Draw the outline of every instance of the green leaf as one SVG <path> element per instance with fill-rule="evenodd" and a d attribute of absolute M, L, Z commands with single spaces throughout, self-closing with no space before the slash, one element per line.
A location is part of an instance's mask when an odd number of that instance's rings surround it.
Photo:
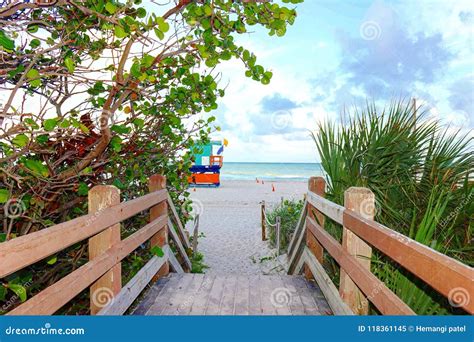
<path fill-rule="evenodd" d="M 35 173 L 45 177 L 49 175 L 49 169 L 38 160 L 30 159 L 26 159 L 24 162 L 24 164 L 27 168 Z"/>
<path fill-rule="evenodd" d="M 164 33 L 168 31 L 170 26 L 169 25 L 162 17 L 157 17 L 155 20 L 156 24 L 157 24 L 160 31 Z"/>
<path fill-rule="evenodd" d="M 141 8 L 138 8 L 137 12 L 137 16 L 140 18 L 145 18 L 147 14 L 147 13 L 145 9 L 140 7 Z"/>
<path fill-rule="evenodd" d="M 21 285 L 17 284 L 10 284 L 9 282 L 8 287 L 11 291 L 12 291 L 20 298 L 21 302 L 22 302 L 26 301 L 27 297 L 27 295 L 25 287 Z"/>
<path fill-rule="evenodd" d="M 64 62 L 65 65 L 70 73 L 73 73 L 75 70 L 75 64 L 73 60 L 69 57 L 67 57 Z"/>
<path fill-rule="evenodd" d="M 140 64 L 138 62 L 134 62 L 130 70 L 130 72 L 133 76 L 137 78 L 141 76 Z"/>
<path fill-rule="evenodd" d="M 4 31 L 0 29 L 0 46 L 2 46 L 5 50 L 10 51 L 14 50 L 15 46 L 15 45 L 14 41 L 7 36 Z"/>
<path fill-rule="evenodd" d="M 4 301 L 6 296 L 7 290 L 3 285 L 4 284 L 0 284 L 0 301 Z"/>
<path fill-rule="evenodd" d="M 115 152 L 120 152 L 122 147 L 121 145 L 122 141 L 122 140 L 119 136 L 115 136 L 111 139 L 110 144 Z"/>
<path fill-rule="evenodd" d="M 43 125 L 45 130 L 49 132 L 54 130 L 54 129 L 57 125 L 59 121 L 57 118 L 52 118 L 54 119 L 48 119 L 44 120 Z"/>
<path fill-rule="evenodd" d="M 86 196 L 88 194 L 89 188 L 86 183 L 82 182 L 81 182 L 78 187 L 77 192 L 78 195 L 81 196 Z"/>
<path fill-rule="evenodd" d="M 128 35 L 126 31 L 120 26 L 116 25 L 114 29 L 115 36 L 118 38 L 124 38 Z"/>
<path fill-rule="evenodd" d="M 133 121 L 133 123 L 136 127 L 141 128 L 145 127 L 144 126 L 144 120 L 139 118 L 135 118 Z"/>
<path fill-rule="evenodd" d="M 39 28 L 38 25 L 30 25 L 27 27 L 27 31 L 30 33 L 35 33 L 37 32 Z"/>
<path fill-rule="evenodd" d="M 107 4 L 105 6 L 106 11 L 110 13 L 110 14 L 114 14 L 117 10 L 117 6 L 111 2 L 107 2 Z"/>
<path fill-rule="evenodd" d="M 39 87 L 41 84 L 40 75 L 37 69 L 30 69 L 27 73 L 26 75 L 29 80 L 30 85 L 34 87 Z"/>
<path fill-rule="evenodd" d="M 126 134 L 130 133 L 131 129 L 130 128 L 123 125 L 113 125 L 111 128 L 111 130 L 119 134 Z"/>
<path fill-rule="evenodd" d="M 44 135 L 40 135 L 36 138 L 36 142 L 37 142 L 42 145 L 46 143 L 47 141 L 48 143 L 49 137 L 47 134 L 42 134 Z"/>
<path fill-rule="evenodd" d="M 40 40 L 35 38 L 36 39 L 33 39 L 30 43 L 30 45 L 33 49 L 39 47 L 41 44 Z"/>
<path fill-rule="evenodd" d="M 164 256 L 164 252 L 162 248 L 158 246 L 153 246 L 150 251 L 151 251 L 152 254 L 158 256 L 158 257 L 162 257 Z"/>
<path fill-rule="evenodd" d="M 51 256 L 46 262 L 48 265 L 52 265 L 56 263 L 57 261 L 57 255 L 53 255 L 55 256 Z"/>
<path fill-rule="evenodd" d="M 19 134 L 12 139 L 12 143 L 16 146 L 20 148 L 21 148 L 27 145 L 29 141 L 29 138 L 24 134 Z"/>
<path fill-rule="evenodd" d="M 6 203 L 10 196 L 10 193 L 8 189 L 0 189 L 0 203 Z"/>
<path fill-rule="evenodd" d="M 154 30 L 155 34 L 160 40 L 164 39 L 164 33 L 158 29 L 156 27 Z"/>

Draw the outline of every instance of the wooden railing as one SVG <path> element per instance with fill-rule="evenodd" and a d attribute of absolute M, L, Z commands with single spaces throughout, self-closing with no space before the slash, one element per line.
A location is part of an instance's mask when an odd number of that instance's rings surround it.
<path fill-rule="evenodd" d="M 407 315 L 414 314 L 413 310 L 405 303 L 371 272 L 372 246 L 447 298 L 455 307 L 461 307 L 469 313 L 474 314 L 474 287 L 474 269 L 458 261 L 436 251 L 374 221 L 375 198 L 372 192 L 365 188 L 349 188 L 345 193 L 343 207 L 324 199 L 325 179 L 320 177 L 312 177 L 309 182 L 309 189 L 303 211 L 288 249 L 289 263 L 288 274 L 298 273 L 304 268 L 307 277 L 314 277 L 327 299 L 335 314 L 368 314 L 370 301 L 382 314 L 395 315 Z M 324 249 L 340 265 L 339 289 L 337 289 L 322 267 Z M 342 245 L 324 229 L 325 216 L 343 226 Z M 461 292 L 461 301 L 457 301 L 456 291 Z"/>
<path fill-rule="evenodd" d="M 88 239 L 89 251 L 89 261 L 9 312 L 8 315 L 52 315 L 85 289 L 90 288 L 90 304 L 91 314 L 107 315 L 119 315 L 124 313 L 147 285 L 154 279 L 168 274 L 170 266 L 176 272 L 191 271 L 191 263 L 186 252 L 190 249 L 190 243 L 166 189 L 166 177 L 154 174 L 149 181 L 150 194 L 125 202 L 120 202 L 120 191 L 112 186 L 96 186 L 88 192 L 89 214 L 0 244 L 0 279 L 44 259 L 81 241 Z M 153 256 L 139 272 L 123 287 L 121 283 L 121 261 L 149 239 L 151 248 L 157 246 L 162 249 L 164 256 Z M 120 222 L 150 208 L 149 223 L 122 241 L 120 235 Z M 168 245 L 168 232 L 173 241 L 179 259 L 177 259 Z"/>

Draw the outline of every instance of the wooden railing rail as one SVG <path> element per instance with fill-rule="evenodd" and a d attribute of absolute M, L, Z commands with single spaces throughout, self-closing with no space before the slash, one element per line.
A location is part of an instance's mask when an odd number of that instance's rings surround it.
<path fill-rule="evenodd" d="M 373 247 L 381 252 L 446 297 L 452 302 L 456 300 L 452 292 L 461 289 L 468 294 L 474 294 L 474 269 L 456 260 L 438 252 L 374 221 L 375 200 L 371 191 L 364 188 L 351 188 L 346 191 L 344 207 L 329 201 L 311 190 L 311 184 L 325 182 L 322 177 L 312 177 L 307 195 L 308 211 L 300 220 L 305 222 L 306 230 L 297 227 L 289 247 L 289 256 L 290 260 L 288 272 L 292 274 L 300 271 L 304 264 L 310 270 L 326 296 L 331 307 L 343 313 L 338 299 L 334 297 L 334 288 L 328 287 L 328 278 L 322 275 L 321 256 L 317 247 L 321 246 L 341 267 L 339 296 L 356 314 L 367 314 L 369 300 L 383 314 L 414 314 L 413 310 L 391 291 L 386 285 L 370 272 L 370 263 Z M 311 210 L 316 211 L 316 215 L 323 214 L 343 226 L 343 238 L 342 245 L 324 229 L 324 221 L 309 214 Z M 474 312 L 474 301 L 470 299 L 457 305 L 473 315 Z M 314 257 L 309 258 L 308 253 Z M 313 244 L 316 239 L 317 245 Z"/>
<path fill-rule="evenodd" d="M 190 271 L 192 267 L 185 248 L 189 248 L 189 241 L 173 204 L 166 190 L 166 177 L 155 175 L 150 178 L 150 194 L 120 204 L 120 192 L 114 186 L 96 186 L 89 191 L 89 214 L 0 244 L 0 278 L 4 277 L 46 258 L 74 244 L 89 238 L 89 261 L 80 267 L 9 312 L 8 315 L 52 315 L 76 296 L 89 287 L 91 294 L 91 314 L 123 314 L 149 282 L 167 274 L 170 266 L 176 272 L 184 272 L 183 268 L 169 247 L 168 238 L 169 232 L 185 270 Z M 154 256 L 122 289 L 121 278 L 121 261 L 149 239 L 151 247 L 160 246 L 164 252 L 164 256 Z M 123 240 L 120 239 L 120 222 L 150 208 L 150 223 Z M 168 213 L 168 205 L 176 225 L 176 231 Z"/>

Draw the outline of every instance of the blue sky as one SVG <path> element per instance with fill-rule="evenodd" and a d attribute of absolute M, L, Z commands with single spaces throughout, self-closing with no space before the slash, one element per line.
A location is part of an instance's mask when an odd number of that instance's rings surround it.
<path fill-rule="evenodd" d="M 472 61 L 474 45 L 474 10 L 469 1 L 412 1 L 308 0 L 297 6 L 298 18 L 284 38 L 270 37 L 261 29 L 239 37 L 238 41 L 255 53 L 260 64 L 273 71 L 274 76 L 270 85 L 264 86 L 245 77 L 243 67 L 236 61 L 229 61 L 219 67 L 222 76 L 221 85 L 226 87 L 226 94 L 216 112 L 217 122 L 222 128 L 222 135 L 231 142 L 225 152 L 225 160 L 232 161 L 289 162 L 319 162 L 315 146 L 309 131 L 315 131 L 317 123 L 329 120 L 339 121 L 342 109 L 364 104 L 367 98 L 382 106 L 394 98 L 413 97 L 428 110 L 431 117 L 439 118 L 452 129 L 460 128 L 472 135 L 474 124 L 473 102 L 474 94 L 474 65 Z"/>

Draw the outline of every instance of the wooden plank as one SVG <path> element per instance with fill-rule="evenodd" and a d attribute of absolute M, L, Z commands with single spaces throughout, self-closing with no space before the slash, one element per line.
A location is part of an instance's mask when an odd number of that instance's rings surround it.
<path fill-rule="evenodd" d="M 214 280 L 212 287 L 210 291 L 209 297 L 206 310 L 206 315 L 215 315 L 219 314 L 220 309 L 221 301 L 223 294 L 224 285 L 226 276 L 217 275 Z"/>
<path fill-rule="evenodd" d="M 146 290 L 146 294 L 144 294 L 144 297 L 137 306 L 131 314 L 134 315 L 146 315 L 150 308 L 155 302 L 156 298 L 164 291 L 166 285 L 169 281 L 173 274 L 168 275 L 170 276 L 160 278 L 158 281 L 154 283 Z"/>
<path fill-rule="evenodd" d="M 249 277 L 249 314 L 252 315 L 261 315 L 262 313 L 261 297 L 260 290 L 259 277 L 260 276 L 257 275 Z"/>
<path fill-rule="evenodd" d="M 177 211 L 173 202 L 169 194 L 168 193 L 167 201 L 168 199 L 169 208 L 171 209 L 173 216 L 178 228 L 178 233 L 184 246 L 186 249 L 190 249 L 191 247 L 188 237 L 182 224 L 180 219 L 179 218 Z"/>
<path fill-rule="evenodd" d="M 323 197 L 325 193 L 325 179 L 322 177 L 310 177 L 308 184 L 308 194 L 315 194 L 321 197 Z M 320 263 L 323 263 L 324 252 L 322 247 L 316 239 L 307 231 L 306 234 L 306 245 L 311 252 L 313 253 Z M 309 201 L 307 213 L 307 217 L 314 219 L 318 221 L 323 228 L 324 226 L 324 221 L 325 217 L 316 207 L 311 204 L 311 201 Z M 312 273 L 306 265 L 305 267 L 305 275 L 307 279 L 312 279 Z"/>
<path fill-rule="evenodd" d="M 204 274 L 192 274 L 193 278 L 192 281 L 188 287 L 185 292 L 185 296 L 186 298 L 179 308 L 179 315 L 190 315 L 192 308 L 195 304 L 196 300 L 200 294 L 205 278 Z"/>
<path fill-rule="evenodd" d="M 266 228 L 265 211 L 265 202 L 263 199 L 261 202 L 261 235 L 262 241 L 265 241 L 266 239 Z"/>
<path fill-rule="evenodd" d="M 52 315 L 59 309 L 78 294 L 89 286 L 106 272 L 150 238 L 157 232 L 165 227 L 167 220 L 167 216 L 162 216 L 112 247 L 93 260 L 87 263 L 42 291 L 24 303 L 8 313 L 10 315 Z"/>
<path fill-rule="evenodd" d="M 446 297 L 453 299 L 453 294 L 457 289 L 470 294 L 474 293 L 474 269 L 456 260 L 434 250 L 384 226 L 374 221 L 368 220 L 357 214 L 352 212 L 346 211 L 344 214 L 344 225 L 358 236 L 376 248 L 415 275 L 424 281 Z M 470 300 L 464 302 L 462 307 L 469 313 L 474 314 L 474 300 Z"/>
<path fill-rule="evenodd" d="M 153 256 L 147 263 L 122 289 L 114 298 L 110 304 L 98 312 L 98 315 L 123 315 L 130 306 L 152 279 L 162 266 L 166 260 L 166 253 L 164 257 Z"/>
<path fill-rule="evenodd" d="M 97 314 L 103 306 L 98 295 L 107 289 L 114 297 L 121 291 L 121 264 L 119 263 L 97 280 L 90 288 L 90 311 L 91 315 Z M 88 208 L 90 215 L 112 206 L 120 204 L 120 190 L 114 186 L 106 185 L 96 185 L 88 193 Z M 88 244 L 89 260 L 92 260 L 99 256 L 105 251 L 121 240 L 121 231 L 120 222 L 110 227 L 90 238 Z"/>
<path fill-rule="evenodd" d="M 181 257 L 188 271 L 191 271 L 192 267 L 191 261 L 190 260 L 185 249 L 184 248 L 178 236 L 177 232 L 176 232 L 172 223 L 170 219 L 169 218 L 168 227 L 169 225 L 169 230 L 171 237 L 174 242 Z"/>
<path fill-rule="evenodd" d="M 291 280 L 295 287 L 297 291 L 298 295 L 301 300 L 304 310 L 305 315 L 321 315 L 318 309 L 318 307 L 306 284 L 307 284 L 308 280 L 303 276 L 293 276 Z"/>
<path fill-rule="evenodd" d="M 43 259 L 74 244 L 101 232 L 105 229 L 149 208 L 149 207 L 166 199 L 166 190 L 151 193 L 136 199 L 108 208 L 96 213 L 87 215 L 23 236 L 14 239 L 0 244 L 0 279 L 14 272 Z"/>
<path fill-rule="evenodd" d="M 343 215 L 345 208 L 322 197 L 310 191 L 309 191 L 307 195 L 307 199 L 309 204 L 310 204 L 316 208 L 322 213 L 341 225 L 343 222 Z"/>
<path fill-rule="evenodd" d="M 271 295 L 272 303 L 276 310 L 276 315 L 291 315 L 292 313 L 290 307 L 293 297 L 296 293 L 291 292 L 289 288 L 286 287 L 283 281 L 279 275 L 266 275 L 268 276 L 263 276 L 269 284 L 271 289 Z"/>
<path fill-rule="evenodd" d="M 295 285 L 294 279 L 298 277 L 296 277 L 283 275 L 279 277 L 283 283 L 283 287 L 287 288 L 292 295 L 289 305 L 290 310 L 292 315 L 304 315 L 306 314 L 305 309 L 305 307 L 300 296 L 300 294 L 296 286 Z"/>
<path fill-rule="evenodd" d="M 250 294 L 249 276 L 244 275 L 240 275 L 237 279 L 237 286 L 235 295 L 234 312 L 235 315 L 249 315 L 249 292 Z"/>
<path fill-rule="evenodd" d="M 273 305 L 274 296 L 276 296 L 276 293 L 272 293 L 274 289 L 269 281 L 268 277 L 262 275 L 259 278 L 259 283 L 261 300 L 262 310 L 262 315 L 276 315 L 277 313 L 276 307 Z"/>
<path fill-rule="evenodd" d="M 229 275 L 226 279 L 224 286 L 222 298 L 220 308 L 219 315 L 232 315 L 234 312 L 234 307 L 235 299 L 237 284 L 237 278 L 233 275 Z"/>
<path fill-rule="evenodd" d="M 166 190 L 166 177 L 162 175 L 156 174 L 149 177 L 148 187 L 150 192 Z M 169 228 L 161 230 L 150 239 L 150 248 L 157 247 L 162 247 L 168 244 L 168 235 Z M 151 223 L 155 218 L 165 215 L 168 216 L 168 205 L 167 201 L 163 201 L 150 208 L 149 219 Z M 156 281 L 160 277 L 167 275 L 169 272 L 169 263 L 165 262 L 161 269 L 158 271 L 153 280 Z"/>
<path fill-rule="evenodd" d="M 318 313 L 318 315 L 333 315 L 333 312 L 330 307 L 327 301 L 318 284 L 314 281 L 306 281 L 306 284 L 310 294 L 313 298 L 317 305 Z"/>
<path fill-rule="evenodd" d="M 305 218 L 307 214 L 307 202 L 306 198 L 305 198 L 301 213 L 296 226 L 290 242 L 288 246 L 288 251 L 287 253 L 291 261 L 291 257 L 295 254 L 295 251 L 299 248 L 301 239 L 305 228 L 305 223 L 304 225 Z"/>
<path fill-rule="evenodd" d="M 183 276 L 177 287 L 174 287 L 168 302 L 164 307 L 160 315 L 185 315 L 189 310 L 192 304 L 193 298 L 192 294 L 190 290 L 195 279 L 195 274 L 183 274 Z"/>
<path fill-rule="evenodd" d="M 328 233 L 321 228 L 315 221 L 308 217 L 307 220 L 307 229 L 314 235 L 327 251 L 346 272 L 373 304 L 379 309 L 381 313 L 391 315 L 414 315 L 415 313 L 382 282 L 373 274 L 361 265 L 355 257 L 343 250 L 341 245 Z"/>
<path fill-rule="evenodd" d="M 215 279 L 215 275 L 205 274 L 203 281 L 199 290 L 193 303 L 189 315 L 204 315 L 206 311 L 206 308 L 210 293 Z"/>
<path fill-rule="evenodd" d="M 368 219 L 373 220 L 375 213 L 375 197 L 370 189 L 359 187 L 351 187 L 344 192 L 344 203 L 346 210 L 356 212 L 363 215 Z M 367 299 L 357 286 L 347 274 L 345 270 L 341 268 L 340 275 L 339 292 L 342 299 L 346 302 L 353 312 L 360 315 L 368 315 L 369 311 L 369 303 Z M 357 259 L 360 264 L 365 268 L 370 271 L 371 267 L 372 249 L 369 245 L 355 234 L 345 227 L 343 227 L 342 248 Z"/>
<path fill-rule="evenodd" d="M 171 265 L 172 268 L 175 273 L 184 273 L 184 271 L 180 264 L 172 252 L 171 250 L 168 255 L 168 260 Z"/>
<path fill-rule="evenodd" d="M 181 274 L 171 273 L 165 277 L 160 278 L 156 283 L 158 284 L 162 281 L 166 279 L 168 280 L 163 289 L 157 296 L 152 304 L 147 311 L 146 315 L 152 316 L 159 315 L 166 309 L 166 307 L 171 305 L 170 300 L 174 292 L 178 289 L 183 278 L 187 274 L 183 273 Z"/>
<path fill-rule="evenodd" d="M 315 280 L 319 286 L 325 297 L 332 311 L 336 315 L 354 315 L 350 308 L 346 305 L 340 297 L 339 292 L 327 274 L 322 266 L 314 256 L 308 249 L 305 249 L 304 254 L 304 258 L 306 263 L 310 269 L 314 276 Z"/>

